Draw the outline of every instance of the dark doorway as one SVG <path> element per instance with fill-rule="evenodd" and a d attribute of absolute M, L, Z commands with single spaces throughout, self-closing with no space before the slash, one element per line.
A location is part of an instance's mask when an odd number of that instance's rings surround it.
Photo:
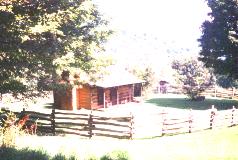
<path fill-rule="evenodd" d="M 134 97 L 140 97 L 141 96 L 142 84 L 140 83 L 136 84 L 134 86 Z"/>
<path fill-rule="evenodd" d="M 117 103 L 117 88 L 115 87 L 113 88 L 111 88 L 110 91 L 110 98 L 112 105 L 116 105 Z"/>
<path fill-rule="evenodd" d="M 98 105 L 103 105 L 104 103 L 104 89 L 102 88 L 98 88 L 97 92 L 98 90 Z"/>

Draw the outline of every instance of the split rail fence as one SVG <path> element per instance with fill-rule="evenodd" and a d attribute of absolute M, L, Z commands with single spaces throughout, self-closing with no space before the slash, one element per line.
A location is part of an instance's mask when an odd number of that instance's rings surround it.
<path fill-rule="evenodd" d="M 234 99 L 238 99 L 238 90 L 235 88 L 228 88 L 214 87 L 210 87 L 206 89 L 202 94 L 202 95 L 207 96 L 217 97 L 224 98 Z"/>
<path fill-rule="evenodd" d="M 215 86 L 211 87 L 209 87 L 204 90 L 201 94 L 201 95 L 206 96 L 222 98 L 234 99 L 238 99 L 238 89 L 234 88 L 223 88 Z M 183 94 L 182 93 L 184 92 L 182 87 L 180 86 L 169 86 L 168 89 L 167 93 Z"/>
<path fill-rule="evenodd" d="M 152 137 L 157 137 L 166 135 L 170 135 L 184 133 L 190 133 L 207 129 L 211 129 L 225 127 L 230 127 L 234 126 L 238 124 L 238 109 L 234 108 L 227 110 L 217 111 L 213 105 L 212 109 L 207 110 L 203 111 L 189 110 L 185 111 L 184 110 L 172 111 L 160 111 L 162 112 L 147 114 L 149 113 L 136 113 L 130 114 L 126 116 L 116 116 L 107 115 L 103 112 L 95 111 L 96 112 L 83 113 L 70 111 L 58 110 L 53 109 L 51 113 L 43 113 L 32 111 L 28 111 L 24 110 L 17 114 L 27 114 L 30 118 L 29 122 L 37 122 L 37 133 L 44 134 L 61 135 L 72 134 L 90 138 L 97 137 L 108 137 L 124 139 L 128 139 Z"/>

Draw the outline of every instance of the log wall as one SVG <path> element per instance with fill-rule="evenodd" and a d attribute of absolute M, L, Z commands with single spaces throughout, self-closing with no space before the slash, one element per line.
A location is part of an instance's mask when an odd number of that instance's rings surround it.
<path fill-rule="evenodd" d="M 100 105 L 98 103 L 98 88 L 97 87 L 93 87 L 92 89 L 91 87 L 91 108 L 93 109 L 97 109 L 105 107 L 102 105 L 104 104 Z"/>
<path fill-rule="evenodd" d="M 80 108 L 91 109 L 91 90 L 89 86 L 84 85 L 82 88 L 77 88 L 76 92 L 77 98 L 77 108 L 80 109 Z"/>
<path fill-rule="evenodd" d="M 54 91 L 54 104 L 55 108 L 60 109 L 66 110 L 70 110 L 74 109 L 72 107 L 72 90 L 68 90 L 64 91 Z"/>
<path fill-rule="evenodd" d="M 98 104 L 98 87 L 93 87 L 86 85 L 85 85 L 81 88 L 77 88 L 76 91 L 76 103 L 77 109 L 83 108 L 88 109 L 96 109 L 103 108 L 104 104 Z M 73 110 L 73 101 L 72 90 L 67 90 L 66 92 L 62 94 L 63 93 L 54 92 L 54 102 L 57 109 L 72 110 Z M 122 86 L 116 87 L 117 91 L 117 99 L 116 104 L 124 104 L 133 100 L 133 85 L 126 85 Z M 106 107 L 108 107 L 113 105 L 111 99 L 111 97 L 110 92 L 111 88 L 105 88 L 104 90 L 105 98 L 104 96 L 105 106 Z"/>
<path fill-rule="evenodd" d="M 123 104 L 129 102 L 131 102 L 133 98 L 133 85 L 125 85 L 127 86 L 122 86 L 118 87 L 118 94 L 119 104 Z"/>

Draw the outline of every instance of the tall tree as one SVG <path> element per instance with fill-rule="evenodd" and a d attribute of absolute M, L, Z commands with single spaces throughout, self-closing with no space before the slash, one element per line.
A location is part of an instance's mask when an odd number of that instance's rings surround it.
<path fill-rule="evenodd" d="M 2 0 L 0 3 L 0 45 L 0 93 L 4 93 L 8 92 L 16 94 L 19 93 L 27 94 L 25 93 L 35 93 L 36 83 L 39 79 L 49 78 L 54 82 L 56 81 L 57 77 L 63 69 L 79 68 L 83 71 L 88 72 L 93 68 L 95 60 L 93 54 L 103 49 L 103 44 L 112 32 L 108 29 L 107 24 L 108 22 L 104 20 L 93 3 L 89 0 L 6 0 Z"/>
<path fill-rule="evenodd" d="M 210 67 L 214 68 L 215 73 L 230 77 L 234 79 L 238 79 L 238 0 L 207 0 L 207 4 L 211 9 L 211 13 L 209 13 L 210 19 L 204 22 L 202 26 L 202 35 L 199 41 L 202 48 L 200 55 L 200 59 L 205 63 L 206 67 Z"/>

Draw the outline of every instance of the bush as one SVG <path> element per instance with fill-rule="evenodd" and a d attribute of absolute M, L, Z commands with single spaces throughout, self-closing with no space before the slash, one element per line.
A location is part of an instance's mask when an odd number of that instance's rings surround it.
<path fill-rule="evenodd" d="M 49 160 L 50 158 L 50 157 L 45 151 L 41 150 L 33 150 L 26 148 L 18 150 L 16 148 L 10 147 L 2 147 L 0 153 L 0 157 L 4 158 L 4 160 Z"/>
<path fill-rule="evenodd" d="M 11 147 L 2 147 L 0 150 L 0 157 L 4 159 L 5 160 L 77 160 L 79 159 L 75 156 L 74 155 L 66 156 L 65 155 L 61 153 L 57 154 L 53 157 L 52 157 L 45 151 L 41 149 L 35 150 L 30 149 L 28 148 L 18 149 Z M 110 153 L 109 153 L 101 157 L 100 160 L 129 160 L 128 152 L 124 151 L 115 151 Z M 93 156 L 85 159 L 89 160 L 98 160 L 100 159 Z"/>
<path fill-rule="evenodd" d="M 27 115 L 21 116 L 23 117 L 19 119 L 14 113 L 10 112 L 11 113 L 2 113 L 1 115 L 1 119 L 0 138 L 0 146 L 5 147 L 14 147 L 16 142 L 16 139 L 20 136 L 25 135 L 29 133 L 35 133 L 31 130 L 34 129 L 35 131 L 36 125 L 37 124 L 32 124 L 32 125 L 27 127 L 26 125 L 27 125 L 26 123 L 29 118 L 29 115 Z"/>
<path fill-rule="evenodd" d="M 24 134 L 20 127 L 17 125 L 16 124 L 17 119 L 16 115 L 10 112 L 11 113 L 3 114 L 4 115 L 5 115 L 3 120 L 2 121 L 0 133 L 1 136 L 0 143 L 2 147 L 13 147 L 15 146 L 16 138 L 21 135 Z"/>
<path fill-rule="evenodd" d="M 110 153 L 109 153 L 106 155 L 100 158 L 100 160 L 129 160 L 129 156 L 128 152 L 124 151 L 114 151 Z"/>
<path fill-rule="evenodd" d="M 60 153 L 56 155 L 51 159 L 54 160 L 77 160 L 77 157 L 73 156 L 68 157 Z"/>

